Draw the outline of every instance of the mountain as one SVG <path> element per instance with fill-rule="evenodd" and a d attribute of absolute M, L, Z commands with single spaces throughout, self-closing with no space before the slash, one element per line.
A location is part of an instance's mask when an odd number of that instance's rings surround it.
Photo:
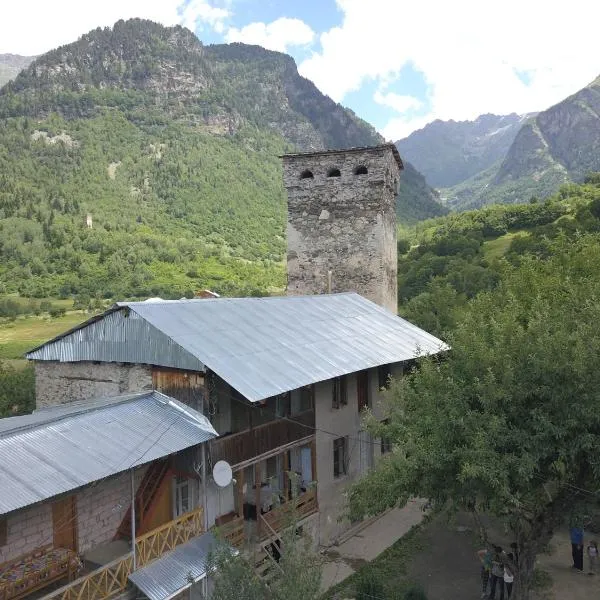
<path fill-rule="evenodd" d="M 493 203 L 518 203 L 527 202 L 532 198 L 545 198 L 557 191 L 560 185 L 569 182 L 581 182 L 589 172 L 600 171 L 600 76 L 583 89 L 559 103 L 527 119 L 522 125 L 503 158 L 490 168 L 442 193 L 448 205 L 459 209 L 472 208 Z"/>
<path fill-rule="evenodd" d="M 429 186 L 424 176 L 409 162 L 404 160 L 404 170 L 401 175 L 400 193 L 397 199 L 396 206 L 398 218 L 398 222 L 402 225 L 412 225 L 419 221 L 448 214 L 449 210 L 440 203 L 440 194 Z"/>
<path fill-rule="evenodd" d="M 493 180 L 493 186 L 501 186 L 529 179 L 533 179 L 543 193 L 556 188 L 557 184 L 569 180 L 582 181 L 589 172 L 600 170 L 600 76 L 586 87 L 554 106 L 540 113 L 521 128 Z"/>
<path fill-rule="evenodd" d="M 505 156 L 526 117 L 514 114 L 503 116 L 488 114 L 482 115 L 473 121 L 446 121 L 436 120 L 396 143 L 402 156 L 406 157 L 426 178 L 429 184 L 437 188 L 447 188 L 458 184 L 487 169 Z"/>
<path fill-rule="evenodd" d="M 299 75 L 292 57 L 245 44 L 204 46 L 189 30 L 136 19 L 117 22 L 113 28 L 97 29 L 70 44 L 39 57 L 0 91 L 0 290 L 29 296 L 70 295 L 136 296 L 155 295 L 177 297 L 203 286 L 224 293 L 257 293 L 284 287 L 285 203 L 279 155 L 287 151 L 371 145 L 383 141 L 374 129 L 348 110 L 321 94 L 312 83 Z M 436 195 L 414 175 L 415 189 L 410 188 L 411 176 L 403 182 L 401 200 L 415 213 L 442 210 L 430 201 Z"/>
<path fill-rule="evenodd" d="M 8 81 L 15 78 L 20 71 L 28 66 L 33 61 L 35 57 L 30 57 L 11 54 L 0 54 L 0 88 Z"/>

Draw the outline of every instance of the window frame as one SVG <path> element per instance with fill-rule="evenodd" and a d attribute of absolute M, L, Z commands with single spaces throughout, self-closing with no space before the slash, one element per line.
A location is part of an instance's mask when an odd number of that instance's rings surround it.
<path fill-rule="evenodd" d="M 380 453 L 382 456 L 391 452 L 392 450 L 392 441 L 388 438 L 382 436 L 380 439 Z M 389 419 L 385 419 L 380 422 L 384 425 L 389 424 Z"/>
<path fill-rule="evenodd" d="M 391 364 L 387 364 L 381 365 L 377 367 L 378 375 L 378 387 L 381 391 L 381 389 L 389 389 L 390 384 L 390 380 L 392 373 Z"/>
<path fill-rule="evenodd" d="M 339 409 L 343 406 L 346 406 L 348 403 L 348 393 L 347 376 L 344 375 L 339 377 L 333 378 L 332 383 L 332 409 Z"/>
<path fill-rule="evenodd" d="M 339 479 L 348 475 L 348 439 L 347 435 L 342 437 L 333 439 L 333 475 L 334 479 Z"/>

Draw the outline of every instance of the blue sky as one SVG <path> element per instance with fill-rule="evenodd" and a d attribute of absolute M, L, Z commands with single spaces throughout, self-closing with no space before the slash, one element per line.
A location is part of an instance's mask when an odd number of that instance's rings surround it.
<path fill-rule="evenodd" d="M 321 90 L 374 125 L 387 139 L 396 140 L 436 119 L 470 120 L 486 112 L 501 114 L 530 112 L 544 109 L 580 89 L 600 74 L 600 58 L 596 49 L 597 25 L 600 21 L 600 3 L 587 0 L 570 0 L 568 7 L 556 0 L 505 0 L 501 3 L 478 0 L 420 0 L 416 3 L 404 3 L 397 0 L 104 0 L 100 3 L 81 0 L 22 0 L 0 7 L 0 51 L 32 56 L 72 41 L 96 26 L 109 26 L 121 18 L 148 18 L 168 25 L 181 24 L 194 30 L 203 43 L 246 42 L 289 53 L 296 59 L 300 73 L 313 81 Z"/>

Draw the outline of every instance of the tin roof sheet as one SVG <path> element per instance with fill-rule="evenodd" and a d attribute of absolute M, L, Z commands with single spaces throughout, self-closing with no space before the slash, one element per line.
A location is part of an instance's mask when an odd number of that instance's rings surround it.
<path fill-rule="evenodd" d="M 445 343 L 414 325 L 355 293 L 310 296 L 250 298 L 230 298 L 120 303 L 116 307 L 136 315 L 191 357 L 213 371 L 250 401 L 257 401 L 327 379 L 386 364 L 400 362 L 450 349 Z M 77 345 L 79 339 L 71 334 L 47 343 L 27 356 L 34 359 L 59 360 L 66 352 L 53 346 Z M 124 342 L 129 348 L 140 344 L 141 338 L 131 338 Z M 163 361 L 157 351 L 157 365 L 174 366 Z M 135 362 L 136 352 L 128 362 Z M 102 360 L 91 356 L 87 360 Z"/>
<path fill-rule="evenodd" d="M 128 578 L 151 600 L 166 600 L 186 589 L 206 576 L 208 559 L 211 549 L 216 548 L 217 542 L 212 533 L 206 533 L 179 546 L 148 565 L 133 572 Z"/>
<path fill-rule="evenodd" d="M 218 435 L 206 417 L 174 399 L 156 391 L 68 404 L 44 409 L 32 414 L 0 420 L 0 515 L 33 504 L 207 441 Z"/>

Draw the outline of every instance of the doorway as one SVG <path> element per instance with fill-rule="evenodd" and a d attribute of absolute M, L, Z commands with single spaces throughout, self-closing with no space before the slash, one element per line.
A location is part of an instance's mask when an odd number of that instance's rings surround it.
<path fill-rule="evenodd" d="M 77 551 L 77 522 L 76 499 L 73 495 L 56 502 L 52 504 L 53 536 L 53 542 L 54 548 L 62 548 Z"/>

